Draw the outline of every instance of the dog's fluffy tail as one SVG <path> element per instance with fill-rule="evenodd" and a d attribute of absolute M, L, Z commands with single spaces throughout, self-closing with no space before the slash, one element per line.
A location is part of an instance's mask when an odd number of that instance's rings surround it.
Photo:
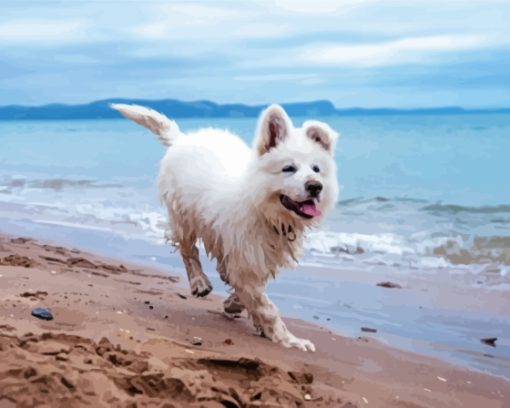
<path fill-rule="evenodd" d="M 118 104 L 113 103 L 109 106 L 118 111 L 127 118 L 130 119 L 153 132 L 164 145 L 171 146 L 181 133 L 177 123 L 164 115 L 152 109 L 138 105 Z"/>

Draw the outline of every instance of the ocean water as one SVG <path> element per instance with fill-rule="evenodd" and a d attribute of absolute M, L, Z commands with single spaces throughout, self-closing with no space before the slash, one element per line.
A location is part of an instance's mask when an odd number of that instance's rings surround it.
<path fill-rule="evenodd" d="M 311 234 L 306 242 L 307 260 L 318 265 L 350 262 L 418 268 L 456 267 L 477 271 L 489 269 L 504 277 L 508 275 L 510 264 L 510 115 L 462 115 L 458 116 L 388 116 L 319 118 L 331 124 L 341 134 L 336 155 L 341 200 L 322 231 Z M 125 119 L 92 121 L 33 121 L 0 123 L 0 203 L 21 216 L 29 214 L 34 221 L 111 229 L 115 233 L 161 242 L 165 225 L 165 212 L 159 202 L 155 179 L 164 149 L 149 132 Z M 183 131 L 211 125 L 232 129 L 250 143 L 256 119 L 179 120 Z M 294 118 L 297 125 L 303 118 Z"/>
<path fill-rule="evenodd" d="M 313 233 L 306 239 L 303 265 L 328 271 L 345 268 L 367 271 L 381 268 L 388 273 L 419 275 L 431 272 L 455 275 L 470 274 L 478 275 L 494 289 L 510 292 L 510 114 L 474 115 L 333 117 L 315 118 L 327 122 L 340 133 L 335 159 L 337 163 L 341 199 L 322 230 Z M 159 201 L 155 181 L 164 148 L 148 131 L 124 119 L 88 121 L 16 121 L 0 122 L 0 228 L 7 230 L 30 225 L 33 231 L 43 231 L 60 239 L 78 230 L 107 247 L 109 241 L 121 255 L 136 254 L 142 260 L 157 258 L 182 269 L 178 256 L 166 257 L 169 248 L 164 247 L 165 211 Z M 327 288 L 341 283 L 341 276 L 325 272 L 320 279 L 324 295 L 321 303 L 305 290 L 314 282 L 300 272 L 290 278 L 287 274 L 285 289 L 275 285 L 275 301 L 285 310 L 285 299 L 295 296 L 293 315 L 306 318 L 307 302 L 317 312 L 329 316 L 334 327 L 334 316 L 345 319 L 335 327 L 345 329 L 352 316 L 339 313 L 338 292 Z M 251 142 L 257 119 L 180 119 L 179 124 L 184 131 L 212 125 L 227 128 Z M 388 325 L 387 335 L 410 339 L 420 336 L 416 333 L 404 333 Z M 497 322 L 498 330 L 510 338 L 510 321 Z M 429 335 L 436 339 L 452 328 L 446 324 Z M 485 324 L 487 318 L 481 315 L 475 322 L 466 320 L 466 325 Z M 502 369 L 488 369 L 510 376 L 509 365 Z M 510 339 L 507 348 L 500 349 L 503 356 L 510 357 Z M 420 318 L 408 313 L 409 324 Z M 450 342 L 462 344 L 461 338 L 452 338 Z M 292 118 L 297 125 L 306 118 Z"/>

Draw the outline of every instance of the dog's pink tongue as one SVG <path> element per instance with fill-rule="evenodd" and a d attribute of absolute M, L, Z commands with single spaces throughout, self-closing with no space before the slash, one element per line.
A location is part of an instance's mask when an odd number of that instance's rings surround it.
<path fill-rule="evenodd" d="M 315 216 L 319 216 L 321 215 L 321 211 L 320 210 L 316 208 L 314 204 L 301 204 L 300 207 L 300 211 L 303 212 L 303 213 L 313 217 Z"/>

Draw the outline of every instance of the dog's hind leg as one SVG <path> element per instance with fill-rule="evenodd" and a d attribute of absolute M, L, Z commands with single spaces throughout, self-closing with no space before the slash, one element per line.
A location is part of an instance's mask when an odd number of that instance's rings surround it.
<path fill-rule="evenodd" d="M 179 243 L 179 247 L 188 277 L 191 289 L 192 295 L 199 297 L 203 297 L 210 293 L 212 289 L 212 285 L 207 277 L 203 272 L 199 257 L 199 252 L 195 240 L 187 240 Z"/>
<path fill-rule="evenodd" d="M 225 312 L 227 316 L 235 316 L 240 314 L 245 308 L 238 297 L 234 291 L 223 303 L 224 312 Z M 227 273 L 226 263 L 221 255 L 218 260 L 216 268 L 223 282 L 229 284 Z"/>

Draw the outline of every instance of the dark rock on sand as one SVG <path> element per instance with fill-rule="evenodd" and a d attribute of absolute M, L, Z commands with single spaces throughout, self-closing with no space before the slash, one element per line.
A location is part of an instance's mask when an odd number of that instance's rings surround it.
<path fill-rule="evenodd" d="M 396 283 L 389 281 L 384 281 L 386 282 L 381 282 L 377 283 L 377 286 L 387 288 L 402 288 L 402 286 Z"/>
<path fill-rule="evenodd" d="M 40 308 L 34 308 L 31 313 L 33 316 L 43 320 L 53 320 L 53 316 L 51 312 L 47 309 L 38 307 Z"/>
<path fill-rule="evenodd" d="M 479 340 L 484 344 L 494 347 L 496 347 L 496 341 L 499 339 L 496 337 L 492 337 L 488 338 L 483 338 Z"/>
<path fill-rule="evenodd" d="M 361 331 L 365 332 L 376 333 L 377 331 L 378 330 L 373 328 L 367 327 L 361 327 Z"/>

